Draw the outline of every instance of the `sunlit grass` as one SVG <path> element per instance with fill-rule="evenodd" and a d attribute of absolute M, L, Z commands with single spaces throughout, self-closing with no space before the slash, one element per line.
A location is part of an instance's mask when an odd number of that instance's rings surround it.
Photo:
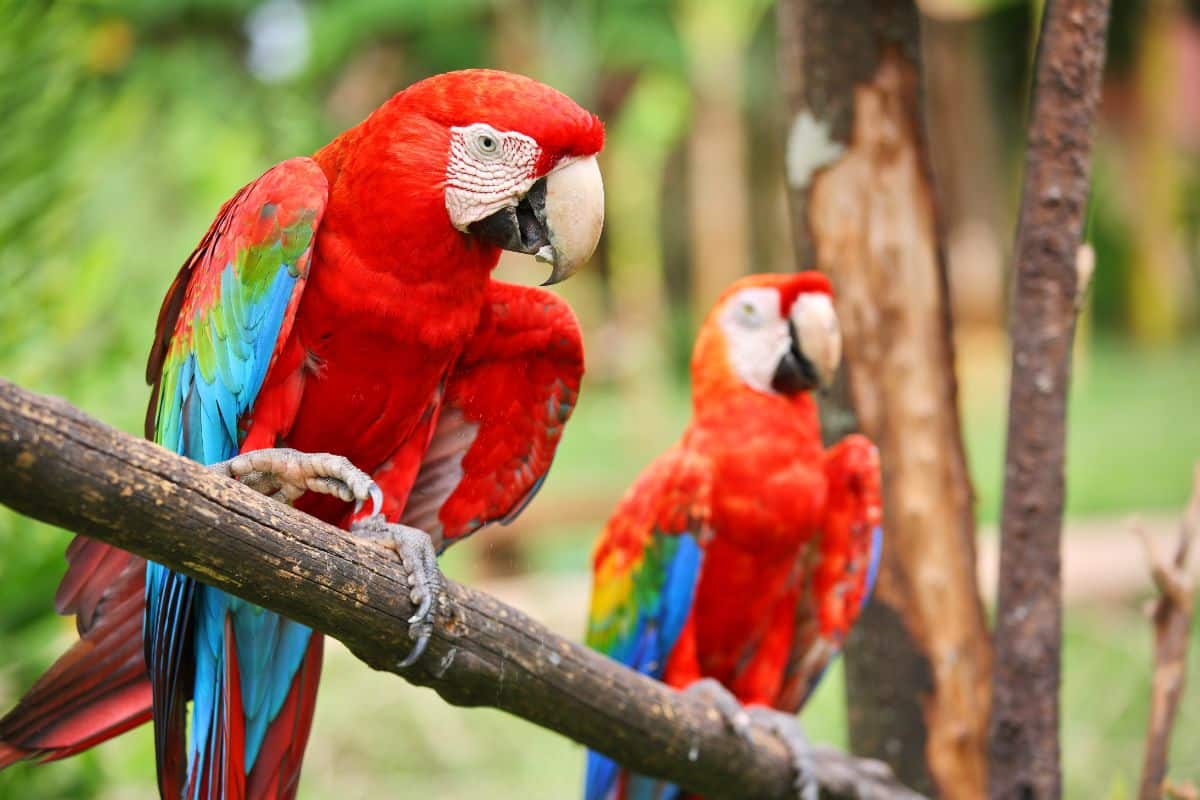
<path fill-rule="evenodd" d="M 1200 342 L 1194 339 L 1169 348 L 1140 348 L 1127 342 L 1098 338 L 1082 351 L 1069 394 L 1066 511 L 1068 515 L 1122 514 L 1149 509 L 1174 510 L 1183 508 L 1191 487 L 1192 465 L 1200 456 Z M 1001 496 L 1007 400 L 1007 361 L 997 361 L 982 388 L 964 384 L 965 436 L 981 520 L 997 519 Z"/>

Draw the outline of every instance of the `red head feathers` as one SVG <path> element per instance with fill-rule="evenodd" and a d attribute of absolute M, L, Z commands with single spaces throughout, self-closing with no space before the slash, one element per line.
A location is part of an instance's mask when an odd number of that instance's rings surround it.
<path fill-rule="evenodd" d="M 829 383 L 840 361 L 841 345 L 840 333 L 832 302 L 832 288 L 827 278 L 817 271 L 788 274 L 756 274 L 737 281 L 723 293 L 701 327 L 691 362 L 697 403 L 709 392 L 741 389 L 788 396 Z"/>

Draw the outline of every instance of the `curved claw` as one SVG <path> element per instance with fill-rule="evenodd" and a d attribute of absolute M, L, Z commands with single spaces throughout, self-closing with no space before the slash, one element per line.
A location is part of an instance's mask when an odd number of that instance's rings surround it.
<path fill-rule="evenodd" d="M 756 723 L 763 726 L 781 740 L 787 749 L 791 758 L 794 775 L 793 787 L 799 800 L 818 800 L 819 790 L 813 759 L 813 749 L 795 716 L 766 707 L 756 706 L 748 708 L 749 717 Z"/>
<path fill-rule="evenodd" d="M 383 515 L 383 494 L 378 484 L 372 482 L 370 489 L 368 491 L 369 497 L 372 502 L 372 511 L 370 516 L 377 517 Z"/>
<path fill-rule="evenodd" d="M 370 500 L 372 505 L 371 512 L 368 516 L 370 518 L 381 518 L 383 511 L 383 493 L 377 483 L 372 480 L 368 488 L 366 499 Z M 360 498 L 356 500 L 353 515 L 357 517 L 364 507 L 364 498 Z"/>
<path fill-rule="evenodd" d="M 353 522 L 350 531 L 376 544 L 384 544 L 398 556 L 405 570 L 411 600 L 417 607 L 409 620 L 409 636 L 416 641 L 412 651 L 398 664 L 399 669 L 410 666 L 424 654 L 432 631 L 431 620 L 434 605 L 444 585 L 444 580 L 438 568 L 436 554 L 429 534 L 416 528 L 388 522 L 377 514 Z"/>
<path fill-rule="evenodd" d="M 432 608 L 434 599 L 431 593 L 425 593 L 416 612 L 409 618 L 408 622 L 413 624 L 427 621 Z"/>
<path fill-rule="evenodd" d="M 399 669 L 404 669 L 409 667 L 416 663 L 424 653 L 427 647 L 430 637 L 430 633 L 424 632 L 418 635 L 415 645 L 406 657 L 395 666 Z"/>
<path fill-rule="evenodd" d="M 359 469 L 345 457 L 329 453 L 307 453 L 288 448 L 265 448 L 239 454 L 228 460 L 211 465 L 210 469 L 241 482 L 259 492 L 287 503 L 291 503 L 307 492 L 330 495 L 345 501 L 355 500 L 355 515 L 359 512 L 365 500 L 369 498 L 373 505 L 372 516 L 382 514 L 384 494 L 368 474 Z"/>

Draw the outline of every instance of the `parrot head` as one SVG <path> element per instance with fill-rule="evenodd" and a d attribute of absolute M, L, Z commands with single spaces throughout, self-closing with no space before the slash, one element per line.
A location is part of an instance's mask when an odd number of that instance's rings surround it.
<path fill-rule="evenodd" d="M 841 360 L 841 333 L 832 300 L 832 290 L 828 279 L 819 272 L 807 271 L 793 274 L 762 274 L 749 276 L 736 282 L 724 292 L 702 326 L 694 351 L 692 363 L 693 380 L 698 390 L 703 386 L 722 388 L 739 385 L 763 393 L 790 396 L 830 384 Z"/>
<path fill-rule="evenodd" d="M 530 78 L 494 70 L 474 69 L 436 75 L 414 84 L 394 96 L 356 128 L 342 135 L 371 154 L 369 188 L 357 193 L 359 202 L 393 201 L 393 209 L 405 216 L 406 236 L 418 225 L 439 233 L 456 231 L 466 239 L 488 247 L 525 253 L 551 265 L 550 284 L 569 278 L 592 254 L 600 236 L 604 214 L 604 192 L 596 157 L 604 143 L 604 128 L 599 119 L 560 92 Z M 355 170 L 351 149 L 335 143 L 338 173 Z"/>

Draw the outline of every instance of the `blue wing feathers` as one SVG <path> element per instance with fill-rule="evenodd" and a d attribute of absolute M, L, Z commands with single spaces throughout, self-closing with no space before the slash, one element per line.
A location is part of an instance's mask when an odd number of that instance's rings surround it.
<path fill-rule="evenodd" d="M 637 619 L 630 632 L 607 647 L 609 656 L 631 668 L 657 679 L 662 679 L 668 661 L 689 616 L 703 559 L 703 549 L 695 535 L 687 532 L 672 535 L 654 532 L 643 559 L 643 568 L 652 570 L 661 562 L 661 583 L 647 587 L 636 587 L 639 581 L 635 578 L 635 597 L 630 600 L 637 604 Z M 606 756 L 589 749 L 587 756 L 585 784 L 585 800 L 604 800 L 612 796 L 622 769 Z M 629 773 L 626 788 L 628 800 L 666 800 L 680 796 L 676 786 Z"/>
<path fill-rule="evenodd" d="M 279 713 L 303 661 L 312 630 L 150 563 L 146 579 L 147 611 L 145 622 L 148 660 L 155 685 L 156 717 L 160 702 L 192 702 L 191 734 L 187 737 L 188 775 L 193 797 L 220 792 L 225 761 L 223 730 L 228 724 L 222 705 L 229 694 L 225 683 L 231 673 L 229 645 L 235 646 L 238 671 L 245 727 L 245 771 L 251 770 L 272 719 Z M 154 438 L 166 447 L 205 464 L 230 458 L 239 451 L 239 421 L 251 410 L 278 344 L 289 308 L 295 298 L 301 271 L 283 261 L 283 232 L 276 228 L 273 240 L 260 243 L 238 240 L 236 257 L 209 275 L 214 282 L 212 302 L 175 331 L 190 330 L 185 350 L 166 354 L 158 376 L 160 391 Z M 184 269 L 203 264 L 222 236 L 235 235 L 237 225 L 228 214 L 220 218 L 198 255 Z M 279 211 L 274 202 L 253 211 L 265 220 Z M 325 180 L 312 163 L 307 161 L 305 180 Z M 178 661 L 183 653 L 195 662 L 181 671 Z M 252 187 L 238 197 L 241 203 L 255 191 Z M 233 632 L 233 642 L 227 642 L 227 619 Z M 298 170 L 297 162 L 288 162 L 280 168 Z M 314 228 L 321 211 L 312 208 Z M 293 261 L 308 257 L 302 250 Z M 177 685 L 182 676 L 190 686 Z"/>
<path fill-rule="evenodd" d="M 682 791 L 675 785 L 666 783 L 660 780 L 636 774 L 630 774 L 626 786 L 628 800 L 676 800 L 682 796 Z"/>
<path fill-rule="evenodd" d="M 616 763 L 606 756 L 592 750 L 588 750 L 586 759 L 585 800 L 604 800 L 609 796 L 613 789 L 620 770 Z"/>
<path fill-rule="evenodd" d="M 663 632 L 663 641 L 660 646 L 660 657 L 665 660 L 681 633 L 691 609 L 696 584 L 699 575 L 703 552 L 696 538 L 691 535 L 682 535 L 675 538 L 678 543 L 676 552 L 667 569 L 667 576 L 663 591 L 662 607 L 660 616 Z"/>
<path fill-rule="evenodd" d="M 199 659 L 194 692 L 195 702 L 189 764 L 207 764 L 216 756 L 210 745 L 220 720 L 218 704 L 225 694 L 225 619 L 230 614 L 238 653 L 245 732 L 245 769 L 251 769 L 269 726 L 282 705 L 298 671 L 311 636 L 311 628 L 287 621 L 284 635 L 280 634 L 280 618 L 217 590 L 201 586 L 201 612 L 195 634 L 208 646 Z M 209 464 L 234 456 L 239 446 L 236 420 L 249 411 L 265 377 L 277 340 L 262 334 L 281 327 L 296 279 L 284 265 L 280 267 L 265 295 L 257 303 L 250 303 L 245 331 L 261 328 L 256 336 L 246 342 L 231 332 L 223 342 L 212 327 L 201 327 L 195 334 L 211 336 L 218 366 L 211 382 L 201 373 L 194 354 L 187 357 L 187 380 L 179 383 L 191 389 L 184 403 L 190 430 L 185 454 Z M 222 273 L 223 294 L 233 298 L 234 320 L 241 318 L 242 304 L 230 264 Z"/>
<path fill-rule="evenodd" d="M 873 592 L 878 575 L 882 550 L 883 534 L 882 527 L 878 525 L 873 528 L 867 576 L 860 608 L 865 608 Z"/>

